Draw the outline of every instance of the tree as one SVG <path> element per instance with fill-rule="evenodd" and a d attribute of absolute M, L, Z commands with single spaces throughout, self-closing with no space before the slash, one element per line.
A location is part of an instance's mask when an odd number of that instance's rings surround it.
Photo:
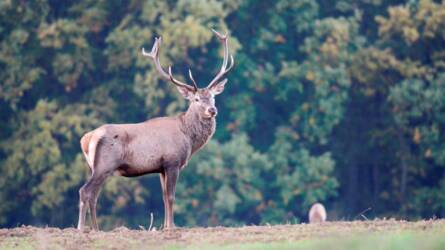
<path fill-rule="evenodd" d="M 78 189 L 90 174 L 79 148 L 80 136 L 102 124 L 139 122 L 152 117 L 177 114 L 187 105 L 170 84 L 159 78 L 151 62 L 141 55 L 141 48 L 150 48 L 156 36 L 163 36 L 162 55 L 164 66 L 172 65 L 175 76 L 184 80 L 190 67 L 199 85 L 204 87 L 220 67 L 221 51 L 209 28 L 230 32 L 230 48 L 235 55 L 235 68 L 230 73 L 226 91 L 216 100 L 219 111 L 217 130 L 213 140 L 190 163 L 179 180 L 177 219 L 180 225 L 226 225 L 304 221 L 308 207 L 315 201 L 323 202 L 333 218 L 352 219 L 360 212 L 371 206 L 370 216 L 394 216 L 409 218 L 443 216 L 444 161 L 443 147 L 443 89 L 445 4 L 430 0 L 413 1 L 335 0 L 224 1 L 206 0 L 148 1 L 92 1 L 60 2 L 41 0 L 37 1 L 5 1 L 0 4 L 0 118 L 0 167 L 2 174 L 0 181 L 0 226 L 10 226 L 25 223 L 71 226 L 77 221 Z M 147 215 L 152 211 L 158 220 L 163 210 L 159 179 L 154 176 L 136 179 L 109 178 L 98 206 L 100 222 L 105 229 L 124 224 L 134 227 L 148 223 Z"/>

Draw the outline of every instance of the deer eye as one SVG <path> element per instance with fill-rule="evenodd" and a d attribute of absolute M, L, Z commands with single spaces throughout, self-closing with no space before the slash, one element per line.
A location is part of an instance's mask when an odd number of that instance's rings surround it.
<path fill-rule="evenodd" d="M 196 97 L 195 100 L 197 102 L 199 102 L 200 99 Z"/>

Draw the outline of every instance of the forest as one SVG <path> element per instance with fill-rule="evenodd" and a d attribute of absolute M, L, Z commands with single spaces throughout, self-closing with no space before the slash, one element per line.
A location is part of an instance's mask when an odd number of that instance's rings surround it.
<path fill-rule="evenodd" d="M 80 0 L 74 1 L 36 0 L 24 1 L 2 0 L 0 7 L 0 227 L 15 227 L 23 224 L 69 227 L 77 224 L 79 189 L 89 177 L 89 169 L 78 144 L 82 135 L 105 123 L 137 123 L 154 117 L 175 115 L 186 110 L 188 103 L 170 83 L 160 78 L 152 62 L 141 54 L 141 48 L 150 49 L 156 37 L 163 36 L 161 58 L 164 66 L 173 65 L 176 78 L 186 79 L 190 67 L 199 86 L 205 87 L 221 67 L 222 49 L 210 28 L 230 34 L 229 44 L 235 63 L 224 92 L 215 98 L 218 111 L 216 132 L 212 139 L 189 163 L 179 177 L 176 196 L 175 218 L 177 226 L 256 225 L 307 222 L 307 211 L 314 202 L 321 202 L 326 206 L 329 220 L 353 220 L 367 218 L 394 218 L 411 220 L 445 217 L 445 2 L 429 0 L 275 0 L 167 0 Z M 101 228 L 108 229 L 121 225 L 133 228 L 148 225 L 151 212 L 158 227 L 163 221 L 162 194 L 158 174 L 135 178 L 111 177 L 106 183 L 98 202 L 98 217 Z"/>

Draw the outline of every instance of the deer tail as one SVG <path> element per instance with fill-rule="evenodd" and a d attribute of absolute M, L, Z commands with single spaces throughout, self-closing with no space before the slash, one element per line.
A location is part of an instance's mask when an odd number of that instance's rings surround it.
<path fill-rule="evenodd" d="M 99 144 L 105 133 L 105 131 L 101 129 L 91 132 L 89 132 L 82 137 L 80 141 L 82 151 L 92 172 L 94 172 L 96 152 Z"/>

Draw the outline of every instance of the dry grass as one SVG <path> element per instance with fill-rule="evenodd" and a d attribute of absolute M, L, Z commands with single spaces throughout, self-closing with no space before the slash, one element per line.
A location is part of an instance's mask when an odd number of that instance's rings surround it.
<path fill-rule="evenodd" d="M 316 225 L 299 224 L 295 225 L 261 226 L 249 226 L 233 228 L 222 227 L 206 228 L 181 228 L 169 231 L 154 231 L 132 230 L 122 227 L 109 232 L 91 232 L 81 233 L 73 228 L 60 229 L 56 228 L 41 228 L 26 226 L 10 229 L 0 229 L 0 249 L 154 249 L 216 249 L 315 249 L 416 249 L 417 245 L 424 249 L 445 249 L 445 220 L 435 220 L 412 222 L 389 220 L 375 220 L 373 221 L 332 222 Z"/>

